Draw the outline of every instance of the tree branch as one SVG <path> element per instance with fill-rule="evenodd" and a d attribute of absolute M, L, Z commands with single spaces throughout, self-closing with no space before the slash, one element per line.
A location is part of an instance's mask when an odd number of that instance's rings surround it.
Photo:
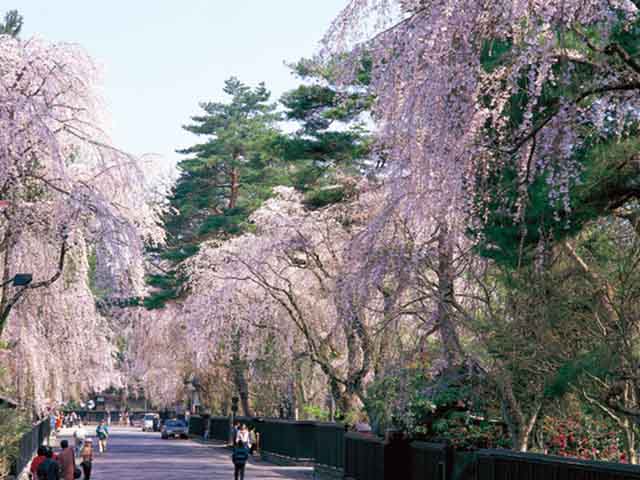
<path fill-rule="evenodd" d="M 66 233 L 63 238 L 58 261 L 57 270 L 51 277 L 45 280 L 27 285 L 18 290 L 15 294 L 8 299 L 2 307 L 0 314 L 0 334 L 1 336 L 7 320 L 12 309 L 24 295 L 27 291 L 42 288 L 46 288 L 53 284 L 61 275 L 63 271 L 66 256 L 68 248 Z"/>

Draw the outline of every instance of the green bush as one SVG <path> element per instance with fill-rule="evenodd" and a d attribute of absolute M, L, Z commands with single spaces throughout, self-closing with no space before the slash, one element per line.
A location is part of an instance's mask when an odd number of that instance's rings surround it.
<path fill-rule="evenodd" d="M 313 420 L 324 421 L 328 421 L 330 416 L 330 412 L 315 405 L 305 405 L 303 408 L 303 413 L 306 418 Z"/>
<path fill-rule="evenodd" d="M 29 428 L 28 424 L 20 413 L 14 409 L 0 408 L 0 478 L 5 478 L 9 473 L 12 463 L 17 459 L 19 452 L 19 443 L 22 436 Z"/>
<path fill-rule="evenodd" d="M 309 208 L 321 208 L 328 205 L 341 202 L 345 197 L 345 190 L 341 187 L 336 187 L 334 188 L 324 188 L 317 190 L 310 191 L 305 195 L 304 202 Z"/>

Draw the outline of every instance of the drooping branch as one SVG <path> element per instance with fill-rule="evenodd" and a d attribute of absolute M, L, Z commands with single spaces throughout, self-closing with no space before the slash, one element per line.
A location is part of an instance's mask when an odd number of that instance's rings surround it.
<path fill-rule="evenodd" d="M 1 335 L 11 311 L 18 302 L 28 291 L 37 289 L 46 288 L 50 286 L 59 279 L 63 272 L 66 257 L 68 248 L 66 234 L 62 241 L 57 265 L 55 273 L 47 279 L 24 286 L 18 289 L 18 291 L 4 301 L 0 313 L 0 335 Z"/>

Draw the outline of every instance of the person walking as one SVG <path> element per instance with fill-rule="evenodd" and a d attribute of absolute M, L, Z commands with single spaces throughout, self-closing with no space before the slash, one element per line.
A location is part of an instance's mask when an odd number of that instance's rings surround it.
<path fill-rule="evenodd" d="M 47 439 L 47 446 L 51 447 L 52 441 L 52 437 L 54 437 L 56 432 L 56 422 L 57 418 L 54 411 L 52 410 L 51 410 L 49 415 L 50 429 L 50 433 L 48 438 Z"/>
<path fill-rule="evenodd" d="M 109 429 L 104 420 L 101 420 L 99 424 L 96 429 L 96 434 L 98 439 L 98 443 L 99 453 L 106 453 L 107 447 L 107 442 L 109 435 Z"/>
<path fill-rule="evenodd" d="M 58 454 L 58 462 L 60 466 L 60 472 L 61 480 L 74 480 L 75 464 L 75 457 L 73 449 L 69 448 L 68 440 L 63 440 L 59 443 L 62 449 L 62 452 Z"/>
<path fill-rule="evenodd" d="M 36 471 L 37 479 L 40 480 L 60 480 L 59 472 L 60 472 L 59 466 L 58 462 L 53 459 L 53 452 L 51 448 L 47 448 L 45 454 L 45 459 L 38 467 Z"/>
<path fill-rule="evenodd" d="M 80 453 L 80 456 L 82 460 L 80 465 L 81 465 L 83 472 L 83 480 L 90 480 L 92 466 L 93 454 L 93 448 L 92 439 L 88 438 L 85 442 Z"/>
<path fill-rule="evenodd" d="M 237 442 L 238 435 L 240 430 L 240 424 L 237 422 L 235 422 L 232 427 L 232 432 L 231 445 L 234 446 Z"/>
<path fill-rule="evenodd" d="M 47 447 L 43 446 L 39 446 L 37 450 L 37 456 L 31 461 L 30 468 L 31 479 L 36 480 L 37 478 L 37 471 L 39 467 L 46 459 Z"/>
<path fill-rule="evenodd" d="M 258 445 L 258 435 L 254 427 L 249 428 L 249 437 L 250 445 L 249 447 L 251 455 L 254 455 L 257 449 Z"/>
<path fill-rule="evenodd" d="M 244 445 L 242 441 L 238 441 L 235 445 L 232 455 L 232 461 L 234 465 L 234 480 L 244 480 L 245 467 L 249 457 L 249 449 Z"/>
<path fill-rule="evenodd" d="M 75 427 L 73 435 L 75 442 L 75 452 L 77 456 L 79 454 L 85 440 L 86 436 L 86 431 L 83 426 L 81 422 Z"/>

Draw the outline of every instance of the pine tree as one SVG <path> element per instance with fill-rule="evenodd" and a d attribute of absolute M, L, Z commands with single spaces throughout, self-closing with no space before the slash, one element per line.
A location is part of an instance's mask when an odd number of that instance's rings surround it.
<path fill-rule="evenodd" d="M 17 10 L 10 10 L 5 14 L 4 19 L 4 23 L 0 22 L 0 35 L 4 34 L 9 35 L 13 37 L 17 37 L 20 33 L 23 26 L 23 17 L 19 14 Z"/>
<path fill-rule="evenodd" d="M 252 88 L 233 78 L 226 81 L 224 91 L 230 98 L 229 103 L 209 102 L 200 105 L 204 113 L 191 119 L 192 123 L 183 128 L 205 140 L 179 152 L 188 156 L 178 164 L 180 175 L 170 197 L 171 211 L 164 218 L 168 241 L 165 250 L 150 253 L 166 261 L 171 266 L 147 278 L 156 291 L 145 303 L 150 308 L 162 307 L 167 301 L 180 297 L 185 279 L 180 272 L 180 263 L 197 253 L 202 242 L 215 238 L 223 239 L 240 234 L 250 228 L 248 218 L 271 194 L 272 188 L 277 185 L 291 185 L 307 194 L 307 204 L 311 207 L 319 207 L 344 199 L 345 191 L 334 183 L 337 172 L 360 176 L 365 169 L 364 161 L 370 152 L 370 140 L 361 118 L 370 106 L 371 99 L 366 90 L 367 79 L 365 67 L 361 81 L 346 94 L 337 87 L 331 67 L 302 59 L 292 69 L 306 83 L 284 95 L 280 102 L 285 107 L 284 119 L 300 123 L 300 130 L 287 136 L 276 127 L 281 118 L 264 84 Z"/>
<path fill-rule="evenodd" d="M 292 180 L 297 188 L 306 193 L 307 205 L 314 207 L 319 207 L 342 199 L 345 192 L 339 188 L 333 188 L 337 172 L 349 175 L 362 175 L 367 169 L 366 163 L 370 156 L 371 141 L 363 118 L 371 105 L 372 98 L 368 91 L 370 64 L 363 62 L 362 71 L 356 82 L 347 88 L 338 86 L 335 75 L 335 69 L 331 62 L 321 63 L 314 60 L 303 59 L 291 66 L 292 70 L 304 83 L 295 89 L 284 94 L 280 102 L 285 108 L 285 119 L 301 123 L 300 129 L 286 139 L 284 151 L 287 160 L 296 164 L 296 170 Z"/>
<path fill-rule="evenodd" d="M 229 102 L 207 102 L 200 105 L 204 113 L 191 119 L 192 123 L 182 128 L 200 137 L 205 141 L 178 152 L 189 156 L 178 164 L 180 175 L 170 198 L 171 212 L 164 218 L 168 236 L 167 249 L 159 253 L 162 258 L 169 261 L 173 268 L 149 277 L 150 284 L 161 289 L 146 301 L 148 307 L 162 306 L 167 300 L 178 297 L 183 280 L 179 272 L 179 263 L 197 253 L 201 242 L 214 238 L 224 238 L 245 231 L 249 215 L 269 196 L 274 185 L 288 182 L 279 154 L 280 134 L 276 125 L 279 118 L 275 104 L 270 103 L 270 93 L 262 83 L 253 89 L 235 78 L 230 78 L 225 83 L 224 92 L 231 97 Z"/>

